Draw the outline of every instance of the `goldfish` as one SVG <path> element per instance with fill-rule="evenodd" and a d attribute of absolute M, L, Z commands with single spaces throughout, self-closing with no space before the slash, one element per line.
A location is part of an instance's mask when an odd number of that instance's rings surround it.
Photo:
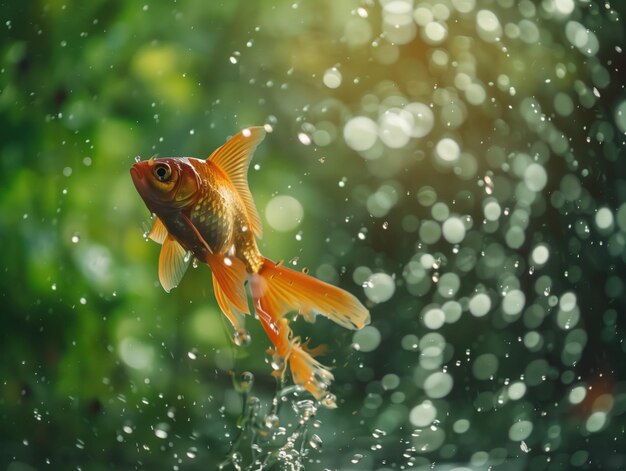
<path fill-rule="evenodd" d="M 247 285 L 251 296 L 253 309 L 272 345 L 274 374 L 284 380 L 288 365 L 293 383 L 309 391 L 317 400 L 324 400 L 330 408 L 335 405 L 329 389 L 334 377 L 330 370 L 314 358 L 323 350 L 323 346 L 312 349 L 291 331 L 289 314 L 295 312 L 312 322 L 318 313 L 348 329 L 357 330 L 370 323 L 370 312 L 355 296 L 339 288 L 265 258 L 258 248 L 257 239 L 262 237 L 262 223 L 248 184 L 247 173 L 254 151 L 266 135 L 265 127 L 249 127 L 239 132 L 205 159 L 186 157 L 153 158 L 135 163 L 130 169 L 132 180 L 140 196 L 156 219 L 147 237 L 162 245 L 157 266 L 161 285 L 167 293 L 179 284 L 192 258 L 207 264 L 211 270 L 213 288 L 218 306 L 233 326 L 235 343 L 240 344 L 248 338 L 244 323 L 246 315 L 250 315 Z"/>

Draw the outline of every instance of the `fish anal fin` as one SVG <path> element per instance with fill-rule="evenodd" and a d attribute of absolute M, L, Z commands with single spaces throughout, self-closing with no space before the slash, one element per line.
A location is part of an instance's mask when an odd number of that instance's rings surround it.
<path fill-rule="evenodd" d="M 234 310 L 243 314 L 249 314 L 247 295 L 245 288 L 245 282 L 247 278 L 247 272 L 244 263 L 235 257 L 228 257 L 223 255 L 207 254 L 207 260 L 213 275 L 213 281 L 216 298 L 220 307 L 224 313 L 234 325 L 233 318 L 235 318 Z"/>
<path fill-rule="evenodd" d="M 168 234 L 168 230 L 160 219 L 157 216 L 153 225 L 148 235 L 150 239 L 159 244 L 163 244 Z"/>
<path fill-rule="evenodd" d="M 166 292 L 170 292 L 170 290 L 178 285 L 188 267 L 190 258 L 187 254 L 187 250 L 182 247 L 171 235 L 167 235 L 164 239 L 159 258 L 159 279 L 162 286 Z"/>
<path fill-rule="evenodd" d="M 255 149 L 264 138 L 266 133 L 264 127 L 250 127 L 239 132 L 213 153 L 207 160 L 216 165 L 226 174 L 236 190 L 244 205 L 248 221 L 250 225 L 250 229 L 258 237 L 262 237 L 262 225 L 260 217 L 249 189 L 247 176 L 249 164 Z"/>

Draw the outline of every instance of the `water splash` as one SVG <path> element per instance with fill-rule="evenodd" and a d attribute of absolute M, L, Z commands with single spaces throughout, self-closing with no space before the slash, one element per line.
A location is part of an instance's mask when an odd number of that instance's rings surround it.
<path fill-rule="evenodd" d="M 251 391 L 254 381 L 254 374 L 248 371 L 244 371 L 240 376 L 240 380 L 238 384 L 238 390 L 242 393 L 246 394 Z"/>
<path fill-rule="evenodd" d="M 235 330 L 233 334 L 233 342 L 238 346 L 246 346 L 250 345 L 252 338 L 248 331 L 243 328 L 238 328 L 240 329 Z"/>
<path fill-rule="evenodd" d="M 336 400 L 335 395 L 329 394 L 319 402 L 311 398 L 301 386 L 292 385 L 285 387 L 281 378 L 277 378 L 277 388 L 270 402 L 263 402 L 252 394 L 254 379 L 253 373 L 245 371 L 237 379 L 233 378 L 235 390 L 241 394 L 243 406 L 237 422 L 238 433 L 225 460 L 220 465 L 220 470 L 232 465 L 236 470 L 249 471 L 264 469 L 270 469 L 275 465 L 280 469 L 303 470 L 313 454 L 321 452 L 322 440 L 319 435 L 312 431 L 320 428 L 321 422 L 316 416 L 319 406 L 332 407 Z"/>

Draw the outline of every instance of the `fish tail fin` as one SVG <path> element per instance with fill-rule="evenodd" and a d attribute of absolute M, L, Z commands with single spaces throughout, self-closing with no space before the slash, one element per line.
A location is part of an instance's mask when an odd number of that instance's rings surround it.
<path fill-rule="evenodd" d="M 313 354 L 319 353 L 320 349 L 311 350 L 297 337 L 293 338 L 285 314 L 296 310 L 308 320 L 318 313 L 349 329 L 359 329 L 369 323 L 369 311 L 350 293 L 309 276 L 275 263 L 265 258 L 263 265 L 257 274 L 251 276 L 251 287 L 256 311 L 270 339 L 275 346 L 277 355 L 288 361 L 294 382 L 302 386 L 319 400 L 328 396 L 328 388 L 333 379 L 332 373 L 324 366 L 313 358 Z M 326 406 L 333 407 L 331 400 Z"/>
<path fill-rule="evenodd" d="M 262 294 L 272 306 L 272 311 L 277 312 L 279 316 L 292 311 L 297 311 L 307 319 L 312 319 L 315 314 L 320 314 L 340 325 L 351 330 L 358 330 L 370 323 L 370 313 L 355 296 L 342 289 L 324 282 L 306 274 L 291 269 L 265 258 L 259 274 L 266 282 L 266 292 Z"/>

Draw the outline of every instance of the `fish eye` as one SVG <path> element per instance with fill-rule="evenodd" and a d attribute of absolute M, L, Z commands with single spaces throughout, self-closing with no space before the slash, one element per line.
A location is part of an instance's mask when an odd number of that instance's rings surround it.
<path fill-rule="evenodd" d="M 171 169 L 168 164 L 164 163 L 159 163 L 154 166 L 153 171 L 154 176 L 160 181 L 164 182 L 170 178 L 171 174 Z"/>

